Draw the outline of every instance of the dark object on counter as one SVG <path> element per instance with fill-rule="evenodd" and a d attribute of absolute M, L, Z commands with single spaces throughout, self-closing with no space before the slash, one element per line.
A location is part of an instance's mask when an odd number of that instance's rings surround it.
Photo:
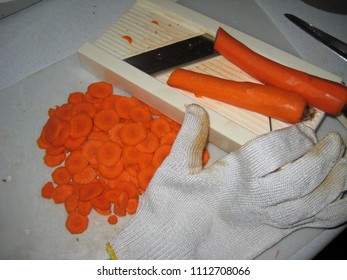
<path fill-rule="evenodd" d="M 339 14 L 347 14 L 347 1 L 345 0 L 301 0 L 305 3 L 318 9 L 328 12 Z"/>

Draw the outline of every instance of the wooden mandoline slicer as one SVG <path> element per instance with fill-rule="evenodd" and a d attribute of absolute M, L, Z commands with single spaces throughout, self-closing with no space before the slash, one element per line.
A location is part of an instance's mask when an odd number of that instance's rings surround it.
<path fill-rule="evenodd" d="M 122 89 L 162 112 L 171 118 L 181 123 L 183 119 L 186 105 L 192 103 L 198 103 L 205 107 L 210 117 L 210 136 L 209 141 L 227 152 L 234 150 L 256 136 L 270 131 L 270 123 L 269 118 L 262 115 L 221 103 L 207 98 L 197 99 L 194 95 L 187 92 L 169 87 L 166 82 L 172 68 L 152 74 L 148 74 L 127 62 L 129 58 L 204 34 L 214 37 L 218 28 L 221 27 L 254 50 L 274 60 L 287 65 L 331 80 L 340 81 L 339 77 L 314 66 L 306 62 L 223 24 L 169 0 L 138 0 L 132 7 L 109 27 L 95 42 L 84 44 L 79 50 L 79 56 L 83 67 L 105 80 Z M 257 81 L 221 56 L 217 54 L 186 63 L 181 67 L 238 81 Z M 314 118 L 306 123 L 314 129 L 318 127 L 324 116 L 323 112 L 317 111 Z M 290 124 L 271 119 L 271 125 L 273 130 L 286 127 Z"/>

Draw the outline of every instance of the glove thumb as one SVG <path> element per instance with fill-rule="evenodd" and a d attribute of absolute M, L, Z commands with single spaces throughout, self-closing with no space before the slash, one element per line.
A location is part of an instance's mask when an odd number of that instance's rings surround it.
<path fill-rule="evenodd" d="M 188 174 L 192 174 L 200 172 L 202 168 L 202 153 L 207 141 L 209 130 L 209 118 L 205 109 L 196 104 L 191 104 L 187 106 L 183 123 L 179 133 L 173 145 L 169 156 L 168 157 L 166 162 L 172 167 L 181 172 L 187 172 Z"/>

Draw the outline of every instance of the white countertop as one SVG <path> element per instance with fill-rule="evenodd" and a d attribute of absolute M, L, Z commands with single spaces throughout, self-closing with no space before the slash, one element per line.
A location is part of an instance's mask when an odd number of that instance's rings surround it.
<path fill-rule="evenodd" d="M 80 46 L 87 41 L 94 41 L 116 19 L 126 11 L 135 1 L 129 0 L 44 0 L 30 7 L 0 20 L 0 90 L 10 87 L 33 74 L 76 53 Z M 309 6 L 298 0 L 235 0 L 231 1 L 219 0 L 213 2 L 213 10 L 210 6 L 211 0 L 196 1 L 192 0 L 176 1 L 201 13 L 227 24 L 281 49 L 298 56 L 309 62 L 338 75 L 347 82 L 347 62 L 317 41 L 292 24 L 284 17 L 282 13 L 292 13 L 303 18 L 347 43 L 347 15 L 340 15 L 324 12 Z M 339 230 L 326 230 L 309 244 L 303 245 L 303 249 L 293 254 L 292 258 L 306 259 L 311 258 L 318 252 L 338 234 Z M 322 127 L 318 130 L 318 134 L 322 135 L 331 130 L 336 130 L 346 139 L 347 131 L 336 119 L 328 117 L 323 123 Z"/>

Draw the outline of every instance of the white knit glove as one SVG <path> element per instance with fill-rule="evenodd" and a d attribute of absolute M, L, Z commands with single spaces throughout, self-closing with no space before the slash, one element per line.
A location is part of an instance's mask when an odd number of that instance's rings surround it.
<path fill-rule="evenodd" d="M 252 140 L 234 152 L 204 169 L 202 167 L 201 155 L 206 142 L 209 128 L 209 122 L 207 112 L 199 106 L 195 104 L 188 106 L 183 125 L 169 155 L 154 176 L 143 198 L 143 203 L 138 212 L 127 227 L 109 243 L 109 249 L 113 250 L 119 259 L 252 259 L 292 232 L 303 227 L 311 227 L 328 228 L 338 226 L 347 220 L 347 198 L 342 198 L 342 194 L 347 188 L 347 161 L 342 156 L 344 149 L 340 136 L 334 133 L 329 134 L 318 143 L 313 131 L 305 125 L 301 124 L 269 133 Z"/>

